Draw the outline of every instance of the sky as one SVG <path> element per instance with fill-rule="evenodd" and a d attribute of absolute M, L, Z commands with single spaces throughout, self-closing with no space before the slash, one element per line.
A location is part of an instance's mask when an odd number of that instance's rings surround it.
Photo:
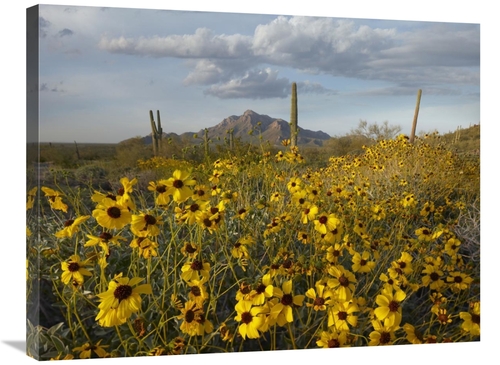
<path fill-rule="evenodd" d="M 176 133 L 193 132 L 216 125 L 230 115 L 241 115 L 248 109 L 273 117 L 289 120 L 291 83 L 296 81 L 298 92 L 298 121 L 302 128 L 325 132 L 332 136 L 340 136 L 350 132 L 362 120 L 401 126 L 403 132 L 409 134 L 414 115 L 418 89 L 422 90 L 416 133 L 435 131 L 445 133 L 480 123 L 480 24 L 472 22 L 382 20 L 350 17 L 306 16 L 284 12 L 273 14 L 126 8 L 92 6 L 40 5 L 39 71 L 40 142 L 82 142 L 116 143 L 126 139 L 151 133 L 148 110 L 160 111 L 163 131 Z"/>

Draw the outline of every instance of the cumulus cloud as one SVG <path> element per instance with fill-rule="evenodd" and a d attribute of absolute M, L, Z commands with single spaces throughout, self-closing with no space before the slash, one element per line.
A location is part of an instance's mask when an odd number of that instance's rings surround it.
<path fill-rule="evenodd" d="M 64 28 L 64 29 L 58 32 L 58 36 L 60 37 L 69 36 L 73 35 L 74 33 L 73 31 L 67 28 Z"/>
<path fill-rule="evenodd" d="M 50 27 L 51 23 L 43 17 L 40 16 L 39 19 L 39 36 L 42 38 L 46 37 L 47 33 L 47 29 Z"/>
<path fill-rule="evenodd" d="M 101 38 L 98 46 L 102 49 L 114 53 L 121 53 L 155 57 L 201 58 L 229 58 L 244 57 L 249 51 L 250 37 L 237 34 L 231 35 L 215 35 L 212 30 L 205 28 L 198 28 L 194 34 L 178 35 L 173 35 L 165 37 L 156 36 L 148 38 L 144 37 L 136 38 L 128 38 L 122 37 L 109 39 L 108 37 Z"/>
<path fill-rule="evenodd" d="M 269 23 L 258 25 L 251 36 L 236 34 L 218 34 L 207 28 L 199 28 L 192 34 L 132 38 L 103 36 L 99 43 L 100 49 L 108 52 L 150 57 L 173 57 L 185 59 L 189 71 L 184 80 L 185 85 L 207 85 L 206 94 L 224 98 L 244 98 L 285 97 L 284 88 L 290 83 L 285 78 L 277 79 L 277 72 L 264 67 L 290 67 L 306 73 L 319 75 L 323 74 L 367 80 L 381 80 L 397 84 L 384 92 L 400 91 L 425 85 L 437 93 L 448 93 L 454 91 L 436 87 L 437 83 L 479 85 L 479 27 L 475 25 L 450 26 L 437 23 L 424 24 L 419 28 L 414 28 L 410 31 L 399 31 L 395 28 L 376 28 L 350 20 L 312 17 L 291 17 L 279 16 Z M 335 94 L 319 84 L 303 83 L 303 92 Z M 260 88 L 257 82 L 265 82 Z"/>
<path fill-rule="evenodd" d="M 297 84 L 297 88 L 298 92 L 302 93 L 306 93 L 323 94 L 334 95 L 338 94 L 338 92 L 334 90 L 323 87 L 320 83 L 312 82 L 305 80 L 307 81 L 299 82 Z"/>
<path fill-rule="evenodd" d="M 256 70 L 248 71 L 242 78 L 232 79 L 225 83 L 214 85 L 205 90 L 205 94 L 218 97 L 222 99 L 247 98 L 254 99 L 262 99 L 278 97 L 283 98 L 288 97 L 290 81 L 286 78 L 278 78 L 278 72 L 268 68 L 263 70 Z"/>

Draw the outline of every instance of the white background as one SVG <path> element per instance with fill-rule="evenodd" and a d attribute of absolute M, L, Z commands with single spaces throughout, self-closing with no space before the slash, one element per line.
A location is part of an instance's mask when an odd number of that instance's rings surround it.
<path fill-rule="evenodd" d="M 497 342 L 499 315 L 496 311 L 498 254 L 499 239 L 493 227 L 498 226 L 496 208 L 498 200 L 496 173 L 498 169 L 496 132 L 499 121 L 497 106 L 499 102 L 498 79 L 498 37 L 500 33 L 495 2 L 489 0 L 468 2 L 419 0 L 411 2 L 401 1 L 372 0 L 335 2 L 328 6 L 326 1 L 312 0 L 298 3 L 292 2 L 252 0 L 243 4 L 237 1 L 149 1 L 88 1 L 83 2 L 73 1 L 56 1 L 49 3 L 55 5 L 76 5 L 233 12 L 302 15 L 381 19 L 460 22 L 481 24 L 481 105 L 482 213 L 482 271 L 481 275 L 482 339 L 480 343 L 449 344 L 443 345 L 412 345 L 383 348 L 363 348 L 332 350 L 306 350 L 290 352 L 275 352 L 217 355 L 203 355 L 199 358 L 177 356 L 166 358 L 115 359 L 103 360 L 107 364 L 136 364 L 143 361 L 156 364 L 167 362 L 177 364 L 193 360 L 205 363 L 265 361 L 290 362 L 339 362 L 379 364 L 408 363 L 427 361 L 459 364 L 474 363 L 493 363 L 497 355 L 492 353 L 490 362 L 487 350 L 493 350 Z M 1 304 L 0 351 L 4 363 L 34 363 L 25 354 L 25 206 L 26 199 L 25 176 L 26 45 L 25 40 L 26 8 L 37 4 L 29 1 L 12 1 L 2 8 L 1 55 L 2 89 L 1 98 L 2 136 L 0 145 L 2 166 L 0 180 L 1 213 L 0 274 L 0 300 Z"/>

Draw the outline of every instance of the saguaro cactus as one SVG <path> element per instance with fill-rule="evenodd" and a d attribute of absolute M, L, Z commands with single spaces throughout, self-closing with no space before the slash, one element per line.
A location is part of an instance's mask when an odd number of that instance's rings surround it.
<path fill-rule="evenodd" d="M 155 157 L 156 155 L 157 157 L 161 150 L 162 132 L 163 134 L 162 126 L 161 128 L 160 113 L 158 109 L 157 112 L 158 128 L 156 125 L 155 120 L 154 122 L 153 112 L 151 109 L 149 112 L 152 131 L 152 138 L 153 150 Z"/>
<path fill-rule="evenodd" d="M 417 98 L 414 116 L 411 133 L 409 141 L 411 143 L 413 143 L 415 138 L 416 129 L 418 116 L 420 103 L 422 92 L 422 91 L 420 88 L 417 93 Z"/>
<path fill-rule="evenodd" d="M 291 147 L 296 147 L 297 145 L 298 129 L 298 119 L 297 112 L 298 114 L 297 103 L 297 86 L 295 82 L 293 82 L 292 85 L 291 106 L 290 123 L 290 135 Z"/>
<path fill-rule="evenodd" d="M 232 128 L 227 131 L 229 138 L 229 149 L 232 150 L 234 149 L 234 129 Z"/>

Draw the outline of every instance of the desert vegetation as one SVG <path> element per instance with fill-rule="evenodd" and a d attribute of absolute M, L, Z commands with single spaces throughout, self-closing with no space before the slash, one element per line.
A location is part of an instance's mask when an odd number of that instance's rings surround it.
<path fill-rule="evenodd" d="M 39 177 L 29 164 L 27 202 L 27 353 L 40 360 L 293 349 L 348 347 L 475 341 L 480 340 L 480 232 L 479 157 L 476 153 L 480 127 L 461 131 L 460 137 L 429 133 L 420 135 L 412 145 L 404 135 L 368 135 L 359 129 L 346 136 L 334 137 L 317 150 L 290 145 L 286 139 L 280 148 L 263 142 L 255 130 L 256 143 L 244 143 L 235 138 L 233 143 L 193 147 L 163 140 L 160 153 L 155 156 L 151 147 L 138 138 L 97 151 L 78 145 L 79 158 L 74 145 L 41 145 L 41 157 L 51 163 Z"/>

